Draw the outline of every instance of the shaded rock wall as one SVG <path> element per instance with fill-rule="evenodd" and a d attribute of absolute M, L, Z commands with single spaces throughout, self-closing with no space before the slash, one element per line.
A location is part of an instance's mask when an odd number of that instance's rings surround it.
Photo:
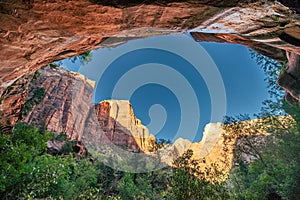
<path fill-rule="evenodd" d="M 300 13 L 300 2 L 295 0 L 280 0 L 278 1 L 284 4 L 284 5 L 297 12 L 298 13 Z"/>
<path fill-rule="evenodd" d="M 4 127 L 9 133 L 11 130 L 16 122 L 20 120 L 20 117 L 21 111 L 25 103 L 26 99 L 28 95 L 28 91 L 29 85 L 32 80 L 33 76 L 31 75 L 24 75 L 23 77 L 17 80 L 5 90 L 3 94 L 0 98 L 0 122 L 3 128 Z"/>
<path fill-rule="evenodd" d="M 104 144 L 111 142 L 129 149 L 131 151 L 142 151 L 147 152 L 153 150 L 155 145 L 155 137 L 149 134 L 148 129 L 142 125 L 141 121 L 135 117 L 131 104 L 127 101 L 105 101 L 95 105 L 92 104 L 92 95 L 95 83 L 78 74 L 67 71 L 58 67 L 54 68 L 48 66 L 38 71 L 39 75 L 33 83 L 29 84 L 29 92 L 22 101 L 30 101 L 34 95 L 34 90 L 43 88 L 45 93 L 41 101 L 27 108 L 26 103 L 22 110 L 11 107 L 5 109 L 17 116 L 11 123 L 12 127 L 16 121 L 20 120 L 54 132 L 58 134 L 63 133 L 67 135 L 68 139 L 73 140 L 80 140 L 83 135 L 93 137 L 97 135 L 101 137 L 100 142 Z M 8 101 L 11 102 L 14 95 L 10 94 L 13 96 L 5 99 L 6 105 L 9 106 Z"/>
<path fill-rule="evenodd" d="M 300 105 L 300 78 L 299 80 L 300 74 L 300 55 L 298 55 L 294 53 L 287 53 L 288 63 L 287 69 L 280 74 L 278 78 L 277 82 L 280 86 L 286 90 L 286 94 L 285 98 L 287 102 L 293 105 Z"/>
<path fill-rule="evenodd" d="M 277 55 L 275 48 L 300 54 L 300 49 L 298 44 L 296 41 L 300 41 L 300 34 L 296 33 L 300 31 L 299 24 L 300 26 L 300 17 L 292 11 L 278 3 L 267 2 L 265 3 L 257 3 L 250 5 L 252 6 L 230 8 L 212 17 L 204 22 L 199 26 L 193 29 L 192 32 L 212 33 L 214 37 L 226 42 L 242 44 L 254 49 L 259 48 L 261 53 L 273 59 L 272 53 L 274 49 Z M 287 40 L 281 35 L 287 35 L 294 39 L 295 41 Z M 201 40 L 201 35 L 195 34 L 197 40 Z M 259 43 L 262 43 L 261 48 Z"/>
<path fill-rule="evenodd" d="M 83 129 L 84 129 L 86 117 L 88 116 L 93 89 L 93 82 L 78 74 L 68 72 L 60 68 L 45 67 L 39 71 L 40 75 L 31 86 L 27 99 L 28 102 L 36 88 L 43 88 L 45 91 L 45 95 L 40 103 L 38 103 L 21 116 L 21 121 L 33 124 L 39 127 L 43 127 L 51 131 L 58 133 L 66 133 L 69 139 L 79 139 Z"/>
<path fill-rule="evenodd" d="M 233 44 L 241 44 L 250 48 L 261 54 L 269 57 L 273 59 L 281 62 L 285 60 L 285 54 L 286 54 L 285 50 L 279 49 L 278 48 L 267 45 L 267 44 L 252 40 L 246 37 L 234 34 L 213 33 L 193 32 L 191 32 L 192 37 L 197 41 L 216 42 L 220 43 L 229 42 Z"/>

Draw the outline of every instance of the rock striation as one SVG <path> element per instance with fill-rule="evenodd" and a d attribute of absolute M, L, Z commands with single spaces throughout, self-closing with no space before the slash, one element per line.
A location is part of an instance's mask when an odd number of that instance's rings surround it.
<path fill-rule="evenodd" d="M 205 19 L 198 15 L 206 10 L 206 17 L 212 16 L 219 10 L 212 6 L 191 4 L 186 2 L 165 4 L 141 4 L 123 7 L 119 7 L 94 3 L 88 0 L 66 0 L 46 1 L 42 0 L 28 1 L 31 3 L 25 3 L 19 0 L 9 1 L 5 0 L 0 2 L 0 45 L 2 50 L 0 54 L 1 65 L 0 74 L 0 88 L 2 89 L 0 93 L 17 79 L 24 75 L 33 73 L 39 68 L 53 61 L 63 59 L 69 57 L 78 55 L 86 51 L 100 47 L 116 45 L 132 38 L 143 37 L 155 35 L 168 34 L 181 31 L 183 27 L 196 20 L 198 24 Z M 180 20 L 180 24 L 177 23 L 178 19 Z"/>
<path fill-rule="evenodd" d="M 284 51 L 293 52 L 300 55 L 299 43 L 300 39 L 299 28 L 300 23 L 298 14 L 297 16 L 290 10 L 278 3 L 264 2 L 266 3 L 256 3 L 249 7 L 235 7 L 219 13 L 192 30 L 192 36 L 198 41 L 205 41 L 226 42 L 240 44 L 247 46 L 255 50 L 264 55 L 276 60 L 281 60 L 285 59 Z"/>
<path fill-rule="evenodd" d="M 90 138 L 97 135 L 108 139 L 101 139 L 102 144 L 111 142 L 117 145 L 125 147 L 132 151 L 140 151 L 147 152 L 152 151 L 155 147 L 155 137 L 149 133 L 148 129 L 142 124 L 140 120 L 135 117 L 133 109 L 129 101 L 106 100 L 95 105 L 91 103 L 94 86 L 94 82 L 77 73 L 73 73 L 52 65 L 52 67 L 48 66 L 43 68 L 38 71 L 39 76 L 34 79 L 34 82 L 29 83 L 28 95 L 25 96 L 23 105 L 18 105 L 24 109 L 7 108 L 8 113 L 14 113 L 17 117 L 11 123 L 11 125 L 19 120 L 26 122 L 59 134 L 61 133 L 66 134 L 68 139 L 81 141 L 82 136 L 86 136 L 91 133 Z M 38 103 L 31 105 L 28 109 L 27 103 L 33 99 L 35 91 L 42 88 L 45 92 L 42 98 Z M 8 95 L 4 102 L 10 101 L 11 97 Z"/>
<path fill-rule="evenodd" d="M 236 0 L 232 1 L 212 1 L 204 0 L 177 2 L 173 1 L 150 1 L 134 1 L 134 3 L 126 1 L 68 0 L 44 1 L 46 0 L 25 1 L 15 0 L 11 1 L 3 0 L 0 4 L 0 45 L 1 49 L 0 56 L 1 63 L 0 76 L 0 94 L 22 76 L 32 74 L 39 68 L 53 61 L 81 54 L 86 51 L 100 47 L 116 45 L 130 39 L 185 31 L 191 29 L 196 40 L 202 40 L 202 36 L 197 33 L 211 33 L 214 37 L 226 42 L 243 44 L 259 50 L 263 54 L 279 60 L 284 60 L 282 50 L 299 54 L 299 16 L 295 11 L 300 4 L 292 1 L 281 0 L 281 2 L 293 8 L 292 10 L 275 1 Z"/>
<path fill-rule="evenodd" d="M 68 139 L 78 141 L 76 147 L 81 154 L 85 154 L 86 150 L 83 145 L 88 147 L 114 144 L 129 152 L 141 152 L 153 157 L 159 158 L 163 162 L 172 165 L 172 161 L 189 149 L 193 149 L 195 158 L 210 157 L 212 151 L 221 147 L 219 145 L 222 131 L 221 124 L 208 124 L 205 129 L 202 141 L 197 143 L 191 143 L 190 141 L 180 138 L 171 145 L 167 145 L 158 151 L 155 136 L 151 135 L 148 130 L 134 114 L 134 111 L 129 101 L 125 100 L 105 100 L 95 105 L 91 103 L 94 84 L 95 83 L 78 74 L 70 72 L 53 65 L 41 69 L 30 79 L 22 79 L 27 85 L 28 95 L 25 95 L 23 104 L 17 104 L 22 108 L 9 107 L 8 112 L 17 115 L 11 123 L 20 120 L 59 134 L 61 133 L 66 134 Z M 45 92 L 40 101 L 29 108 L 25 107 L 27 102 L 32 99 L 37 88 L 43 88 Z M 61 141 L 49 141 L 47 144 L 51 152 L 59 153 L 65 142 Z M 11 99 L 10 94 L 13 98 L 15 93 L 9 94 L 2 100 L 7 102 Z M 211 159 L 221 155 L 215 153 Z M 17 84 L 24 84 L 22 81 Z"/>
<path fill-rule="evenodd" d="M 34 76 L 28 75 L 24 75 L 23 77 L 17 80 L 5 90 L 3 94 L 0 98 L 0 123 L 3 128 L 8 132 L 10 132 L 16 122 L 20 120 L 20 116 L 21 112 L 26 100 L 28 93 L 29 84 L 33 77 Z"/>
<path fill-rule="evenodd" d="M 133 151 L 140 151 L 147 152 L 154 151 L 156 141 L 154 136 L 150 134 L 148 128 L 144 126 L 140 120 L 135 117 L 133 109 L 131 105 L 128 100 L 106 100 L 101 102 L 95 106 L 97 118 L 104 133 L 114 144 L 123 146 Z"/>
<path fill-rule="evenodd" d="M 106 100 L 96 104 L 92 104 L 92 95 L 94 87 L 94 83 L 81 75 L 67 71 L 55 65 L 50 65 L 41 69 L 33 76 L 29 77 L 25 77 L 14 84 L 16 86 L 7 92 L 6 98 L 1 99 L 4 102 L 11 102 L 16 92 L 20 92 L 17 86 L 26 85 L 26 89 L 22 98 L 18 98 L 17 106 L 7 107 L 7 117 L 10 118 L 10 125 L 13 126 L 15 122 L 20 120 L 54 132 L 58 134 L 62 133 L 66 134 L 68 139 L 78 141 L 74 146 L 77 153 L 84 155 L 87 151 L 91 150 L 95 152 L 99 152 L 113 156 L 115 152 L 108 152 L 107 148 L 100 148 L 106 145 L 110 146 L 116 146 L 120 149 L 132 153 L 142 153 L 146 156 L 156 158 L 165 163 L 171 166 L 175 159 L 189 149 L 194 151 L 193 159 L 199 159 L 206 158 L 206 167 L 215 162 L 223 163 L 225 154 L 226 154 L 227 164 L 233 163 L 233 150 L 235 145 L 242 146 L 244 139 L 234 138 L 228 142 L 225 141 L 223 135 L 225 134 L 222 123 L 211 123 L 207 124 L 203 133 L 202 141 L 193 143 L 188 140 L 181 138 L 177 139 L 173 144 L 164 144 L 160 147 L 157 145 L 155 136 L 151 135 L 148 130 L 134 114 L 132 106 L 128 100 Z M 37 88 L 43 88 L 45 92 L 40 101 L 35 104 L 32 104 L 28 111 L 26 105 L 32 99 Z M 65 142 L 59 141 L 49 141 L 47 144 L 51 153 L 61 153 L 60 149 L 64 146 Z M 262 141 L 268 133 L 262 132 L 258 132 L 252 137 L 254 141 Z M 240 157 L 247 161 L 252 160 L 241 154 Z M 231 168 L 227 166 L 219 164 L 227 170 Z M 248 125 L 252 123 L 242 122 Z M 112 151 L 116 150 L 112 147 Z"/>
<path fill-rule="evenodd" d="M 75 140 L 79 140 L 85 123 L 86 116 L 88 116 L 90 103 L 90 99 L 92 98 L 93 86 L 94 83 L 81 75 L 69 72 L 58 67 L 50 67 L 49 66 L 39 70 L 39 75 L 30 87 L 27 99 L 27 103 L 34 96 L 34 92 L 38 89 L 43 89 L 45 92 L 40 102 L 27 108 L 26 107 L 22 108 L 24 112 L 20 114 L 21 121 L 36 125 L 36 126 L 41 127 L 59 134 L 63 133 L 67 135 L 68 139 Z"/>

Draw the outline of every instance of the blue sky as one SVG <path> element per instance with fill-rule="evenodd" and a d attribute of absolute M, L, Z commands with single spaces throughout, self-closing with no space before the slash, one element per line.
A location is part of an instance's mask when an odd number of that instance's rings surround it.
<path fill-rule="evenodd" d="M 243 46 L 224 43 L 201 42 L 196 44 L 188 35 L 169 35 L 131 41 L 117 47 L 100 49 L 93 51 L 92 61 L 82 66 L 78 63 L 73 64 L 68 59 L 62 62 L 67 69 L 82 73 L 91 79 L 97 81 L 93 101 L 97 102 L 107 99 L 129 99 L 133 106 L 136 115 L 150 130 L 158 138 L 169 139 L 173 141 L 179 137 L 185 138 L 194 141 L 199 141 L 202 137 L 202 133 L 206 124 L 210 122 L 220 122 L 224 115 L 250 114 L 257 113 L 260 109 L 262 101 L 268 98 L 268 94 L 264 80 L 264 73 L 251 57 L 249 49 Z"/>

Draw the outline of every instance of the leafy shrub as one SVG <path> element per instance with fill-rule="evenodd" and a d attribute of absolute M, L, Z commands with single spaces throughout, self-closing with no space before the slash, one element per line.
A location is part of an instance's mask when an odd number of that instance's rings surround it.
<path fill-rule="evenodd" d="M 46 94 L 45 89 L 40 87 L 35 88 L 32 92 L 33 94 L 31 98 L 26 100 L 26 101 L 23 107 L 21 112 L 23 116 L 29 115 L 28 114 L 32 109 L 35 105 L 37 105 L 42 102 L 42 101 L 44 98 Z"/>

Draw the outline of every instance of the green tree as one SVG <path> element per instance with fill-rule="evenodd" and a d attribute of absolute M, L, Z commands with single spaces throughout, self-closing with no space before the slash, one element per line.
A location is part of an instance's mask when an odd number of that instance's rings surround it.
<path fill-rule="evenodd" d="M 228 196 L 226 188 L 224 182 L 217 180 L 223 180 L 223 174 L 218 169 L 216 165 L 212 165 L 210 168 L 201 169 L 201 165 L 206 159 L 198 160 L 192 159 L 193 151 L 189 150 L 180 157 L 174 161 L 175 169 L 171 179 L 170 187 L 170 195 L 168 198 L 172 199 L 181 200 L 185 200 L 220 199 L 226 199 Z"/>
<path fill-rule="evenodd" d="M 77 56 L 70 58 L 71 62 L 75 63 L 75 62 L 79 61 L 81 65 L 85 64 L 91 61 L 92 59 L 92 53 L 91 51 L 87 51 L 87 52 L 81 54 Z"/>
<path fill-rule="evenodd" d="M 1 132 L 0 135 L 0 186 L 0 195 L 2 199 L 80 199 L 84 198 L 91 199 L 101 198 L 102 189 L 99 180 L 100 172 L 94 163 L 88 157 L 74 157 L 72 153 L 54 156 L 47 153 L 47 149 L 46 142 L 51 139 L 52 134 L 46 131 L 42 131 L 24 123 L 17 123 L 11 135 L 7 135 Z"/>
<path fill-rule="evenodd" d="M 300 195 L 300 177 L 299 173 L 300 169 L 300 148 L 299 144 L 300 140 L 299 127 L 300 127 L 299 120 L 300 109 L 298 105 L 289 105 L 283 100 L 284 92 L 276 83 L 277 78 L 282 69 L 284 71 L 284 65 L 253 52 L 253 56 L 264 71 L 266 75 L 266 79 L 271 99 L 263 102 L 263 106 L 260 113 L 254 116 L 261 119 L 249 121 L 250 117 L 240 116 L 227 118 L 225 125 L 223 127 L 225 131 L 225 143 L 237 140 L 234 149 L 234 165 L 231 172 L 229 180 L 231 199 L 299 199 Z M 252 158 L 246 162 L 245 157 Z"/>
<path fill-rule="evenodd" d="M 13 130 L 12 135 L 7 135 L 1 132 L 0 155 L 0 159 L 1 163 L 0 168 L 1 173 L 0 182 L 0 196 L 7 198 L 14 198 L 24 187 L 23 177 L 27 172 L 27 164 L 33 161 L 37 157 L 44 153 L 47 149 L 46 145 L 46 141 L 50 139 L 50 134 L 40 134 L 38 130 L 24 123 L 17 123 Z"/>

